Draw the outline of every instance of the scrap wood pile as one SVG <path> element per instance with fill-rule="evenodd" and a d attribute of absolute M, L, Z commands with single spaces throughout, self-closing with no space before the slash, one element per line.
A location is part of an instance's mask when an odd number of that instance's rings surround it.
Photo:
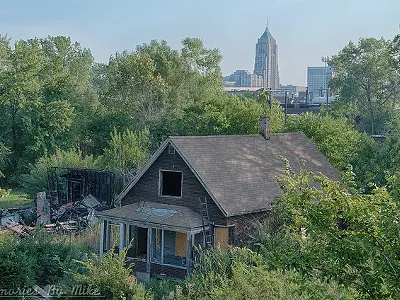
<path fill-rule="evenodd" d="M 52 223 L 44 225 L 45 230 L 49 232 L 61 232 L 59 233 L 77 232 L 83 228 L 94 225 L 96 221 L 95 212 L 104 210 L 109 207 L 103 205 L 93 196 L 90 194 L 80 201 L 72 202 L 65 204 L 61 206 L 57 209 L 53 209 L 51 215 L 51 219 Z"/>

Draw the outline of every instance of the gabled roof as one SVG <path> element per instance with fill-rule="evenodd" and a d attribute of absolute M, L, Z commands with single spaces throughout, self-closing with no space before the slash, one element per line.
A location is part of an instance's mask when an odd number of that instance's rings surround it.
<path fill-rule="evenodd" d="M 168 138 L 152 157 L 147 165 L 118 197 L 117 201 L 123 198 L 158 157 L 170 142 L 188 165 L 226 217 L 268 210 L 273 200 L 283 192 L 274 177 L 283 175 L 284 166 L 278 156 L 282 156 L 288 159 L 293 169 L 298 171 L 301 160 L 305 161 L 306 168 L 314 172 L 320 172 L 333 179 L 339 180 L 340 176 L 327 159 L 303 133 L 285 133 L 281 134 L 273 134 L 269 140 L 264 139 L 261 135 L 202 136 L 176 136 Z"/>

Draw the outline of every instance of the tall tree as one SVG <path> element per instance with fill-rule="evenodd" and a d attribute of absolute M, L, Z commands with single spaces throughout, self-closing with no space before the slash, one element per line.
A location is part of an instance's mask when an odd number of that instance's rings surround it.
<path fill-rule="evenodd" d="M 388 118 L 389 118 L 398 98 L 400 86 L 393 50 L 392 42 L 382 39 L 369 38 L 359 39 L 358 44 L 351 42 L 336 55 L 331 58 L 330 65 L 335 70 L 335 75 L 331 81 L 329 86 L 340 96 L 335 106 L 340 106 L 340 104 L 351 104 L 356 110 L 354 116 L 357 124 L 361 130 L 366 131 L 372 134 L 380 133 L 381 134 L 385 132 Z"/>
<path fill-rule="evenodd" d="M 91 117 L 91 110 L 95 106 L 96 98 L 92 88 L 91 68 L 93 60 L 89 50 L 79 48 L 79 44 L 71 42 L 69 38 L 63 37 L 49 37 L 45 39 L 18 40 L 12 48 L 5 38 L 1 39 L 2 70 L 0 77 L 3 92 L 0 94 L 1 117 L 3 121 L 0 125 L 0 139 L 11 151 L 8 173 L 20 174 L 28 169 L 29 165 L 45 153 L 54 151 L 58 146 L 69 147 L 83 140 L 85 124 L 86 120 Z M 72 131 L 71 135 L 67 135 L 68 131 Z"/>
<path fill-rule="evenodd" d="M 88 127 L 98 105 L 98 97 L 93 85 L 93 76 L 94 59 L 89 49 L 84 48 L 77 42 L 72 42 L 69 37 L 61 36 L 51 36 L 39 40 L 43 55 L 44 65 L 40 73 L 40 78 L 42 94 L 44 103 L 48 103 L 56 101 L 66 101 L 74 108 L 75 116 L 68 131 L 64 133 L 64 147 L 79 146 L 84 149 L 91 148 L 91 141 L 87 141 L 86 132 Z"/>
<path fill-rule="evenodd" d="M 23 123 L 29 123 L 29 118 L 25 118 L 27 110 L 31 110 L 40 106 L 40 90 L 39 73 L 43 65 L 40 46 L 38 42 L 34 40 L 25 41 L 21 40 L 14 44 L 13 51 L 10 44 L 7 45 L 5 50 L 6 54 L 3 59 L 4 65 L 3 70 L 0 74 L 0 82 L 2 83 L 4 91 L 0 96 L 1 114 L 2 121 L 1 125 L 1 139 L 12 151 L 11 164 L 10 169 L 16 169 L 18 161 L 26 150 L 24 138 L 25 131 Z"/>
<path fill-rule="evenodd" d="M 119 53 L 111 58 L 105 72 L 106 76 L 106 91 L 103 98 L 104 104 L 109 107 L 131 115 L 131 117 L 143 125 L 147 125 L 151 122 L 159 119 L 167 114 L 174 113 L 196 101 L 200 101 L 206 92 L 217 85 L 222 90 L 219 65 L 221 57 L 218 51 L 205 48 L 201 40 L 187 38 L 182 42 L 183 46 L 182 51 L 174 50 L 164 41 L 159 42 L 154 40 L 149 43 L 137 47 L 136 51 Z"/>
<path fill-rule="evenodd" d="M 318 148 L 330 161 L 337 169 L 344 171 L 350 163 L 352 158 L 357 155 L 362 137 L 362 134 L 355 130 L 351 124 L 344 118 L 337 119 L 327 114 L 316 114 L 308 113 L 306 114 L 289 118 L 286 129 L 289 131 L 302 131 L 315 143 Z"/>

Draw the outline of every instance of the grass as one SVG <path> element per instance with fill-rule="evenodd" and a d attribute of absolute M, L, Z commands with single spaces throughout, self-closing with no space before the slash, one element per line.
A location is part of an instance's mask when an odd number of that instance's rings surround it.
<path fill-rule="evenodd" d="M 34 204 L 33 200 L 29 198 L 27 194 L 26 194 L 22 192 L 14 191 L 8 196 L 4 197 L 0 197 L 0 209 L 5 208 L 17 208 L 21 207 L 34 206 Z"/>

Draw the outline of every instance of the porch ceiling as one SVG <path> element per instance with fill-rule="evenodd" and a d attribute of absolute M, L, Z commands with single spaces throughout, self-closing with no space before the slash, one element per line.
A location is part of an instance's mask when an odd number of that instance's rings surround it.
<path fill-rule="evenodd" d="M 99 212 L 97 214 L 98 218 L 118 222 L 127 223 L 139 226 L 148 227 L 155 227 L 184 232 L 194 232 L 202 229 L 202 220 L 201 216 L 187 207 L 174 205 L 170 205 L 147 201 L 145 202 L 140 202 Z"/>

